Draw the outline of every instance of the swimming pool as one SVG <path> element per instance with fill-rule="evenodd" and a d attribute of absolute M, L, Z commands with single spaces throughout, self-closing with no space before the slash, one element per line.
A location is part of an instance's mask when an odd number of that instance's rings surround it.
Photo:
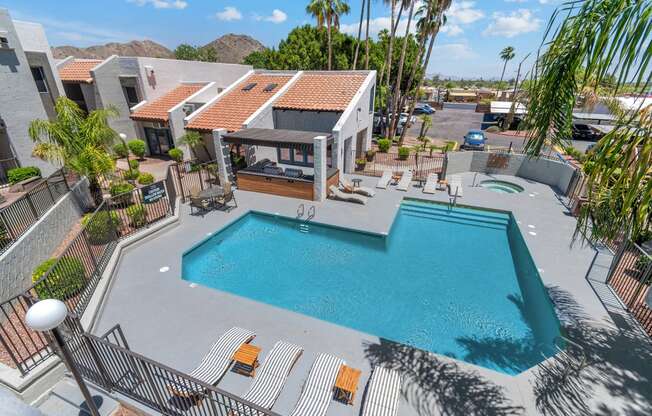
<path fill-rule="evenodd" d="M 389 340 L 449 356 L 509 374 L 516 374 L 536 364 L 554 353 L 553 341 L 560 333 L 559 324 L 524 241 L 511 214 L 465 208 L 449 210 L 446 206 L 406 199 L 400 207 L 389 235 L 381 236 L 311 223 L 308 232 L 301 232 L 297 220 L 251 212 L 185 253 L 183 259 L 183 279 L 351 328 Z"/>
<path fill-rule="evenodd" d="M 488 189 L 498 193 L 506 193 L 510 194 L 523 192 L 524 188 L 519 185 L 510 182 L 498 180 L 485 180 L 480 183 L 480 187 Z"/>

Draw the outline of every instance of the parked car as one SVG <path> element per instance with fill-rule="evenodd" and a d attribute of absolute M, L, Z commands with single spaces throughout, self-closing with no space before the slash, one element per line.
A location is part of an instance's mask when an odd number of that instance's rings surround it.
<path fill-rule="evenodd" d="M 462 149 L 469 150 L 478 150 L 483 151 L 485 148 L 486 140 L 486 136 L 482 130 L 470 130 L 464 137 L 464 142 L 461 147 Z"/>
<path fill-rule="evenodd" d="M 590 141 L 596 141 L 599 139 L 599 135 L 594 131 L 586 124 L 573 124 L 572 130 L 573 140 Z"/>
<path fill-rule="evenodd" d="M 383 125 L 382 120 L 381 114 L 375 111 L 373 119 L 373 134 L 381 134 Z M 399 121 L 397 125 L 396 132 L 395 132 L 397 136 L 402 134 L 402 132 L 408 120 L 408 113 L 401 113 L 399 117 Z M 416 122 L 416 116 L 409 117 L 410 123 Z M 385 120 L 385 125 L 388 124 L 388 120 Z"/>
<path fill-rule="evenodd" d="M 416 115 L 425 114 L 434 114 L 436 110 L 429 105 L 425 103 L 420 103 L 415 106 L 415 108 L 413 114 L 418 114 Z"/>

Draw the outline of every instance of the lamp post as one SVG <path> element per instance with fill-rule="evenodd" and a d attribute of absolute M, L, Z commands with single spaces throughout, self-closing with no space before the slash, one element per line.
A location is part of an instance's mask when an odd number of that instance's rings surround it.
<path fill-rule="evenodd" d="M 100 416 L 99 412 L 86 385 L 74 363 L 72 356 L 58 328 L 64 321 L 68 314 L 67 306 L 59 300 L 55 299 L 47 299 L 38 302 L 31 306 L 27 312 L 25 319 L 27 324 L 30 328 L 40 332 L 51 331 L 56 346 L 64 363 L 75 379 L 84 397 L 87 406 L 92 416 Z"/>

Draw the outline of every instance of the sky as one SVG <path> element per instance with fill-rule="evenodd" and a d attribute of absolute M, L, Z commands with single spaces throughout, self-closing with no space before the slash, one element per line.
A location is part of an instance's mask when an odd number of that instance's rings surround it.
<path fill-rule="evenodd" d="M 250 35 L 270 47 L 275 46 L 296 26 L 315 22 L 305 11 L 306 0 L 250 0 L 245 2 L 234 0 L 95 0 L 89 1 L 53 0 L 0 0 L 0 7 L 7 8 L 14 19 L 38 22 L 44 25 L 51 46 L 71 45 L 80 47 L 111 42 L 151 39 L 172 49 L 181 43 L 203 45 L 224 34 L 231 33 Z M 453 0 L 453 4 L 447 15 L 447 23 L 438 36 L 427 73 L 461 78 L 499 79 L 503 66 L 498 56 L 503 47 L 514 46 L 517 57 L 508 64 L 505 79 L 515 77 L 518 64 L 529 52 L 534 56 L 540 44 L 548 19 L 562 0 Z M 389 25 L 390 9 L 380 0 L 372 0 L 370 28 L 373 36 Z M 341 30 L 356 35 L 362 0 L 349 0 L 351 13 L 341 18 Z M 405 18 L 399 27 L 399 31 L 405 31 L 407 22 Z M 525 70 L 532 61 L 531 57 L 524 64 Z"/>

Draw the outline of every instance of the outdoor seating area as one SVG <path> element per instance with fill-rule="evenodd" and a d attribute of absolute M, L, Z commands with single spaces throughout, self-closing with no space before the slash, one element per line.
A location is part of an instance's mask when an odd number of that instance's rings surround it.
<path fill-rule="evenodd" d="M 233 202 L 233 207 L 237 207 L 237 201 L 230 182 L 226 182 L 224 186 L 216 185 L 212 185 L 206 189 L 200 190 L 195 188 L 191 189 L 189 198 L 190 202 L 191 212 L 197 211 L 200 215 L 213 209 L 217 209 L 224 208 L 228 210 L 230 202 Z"/>

